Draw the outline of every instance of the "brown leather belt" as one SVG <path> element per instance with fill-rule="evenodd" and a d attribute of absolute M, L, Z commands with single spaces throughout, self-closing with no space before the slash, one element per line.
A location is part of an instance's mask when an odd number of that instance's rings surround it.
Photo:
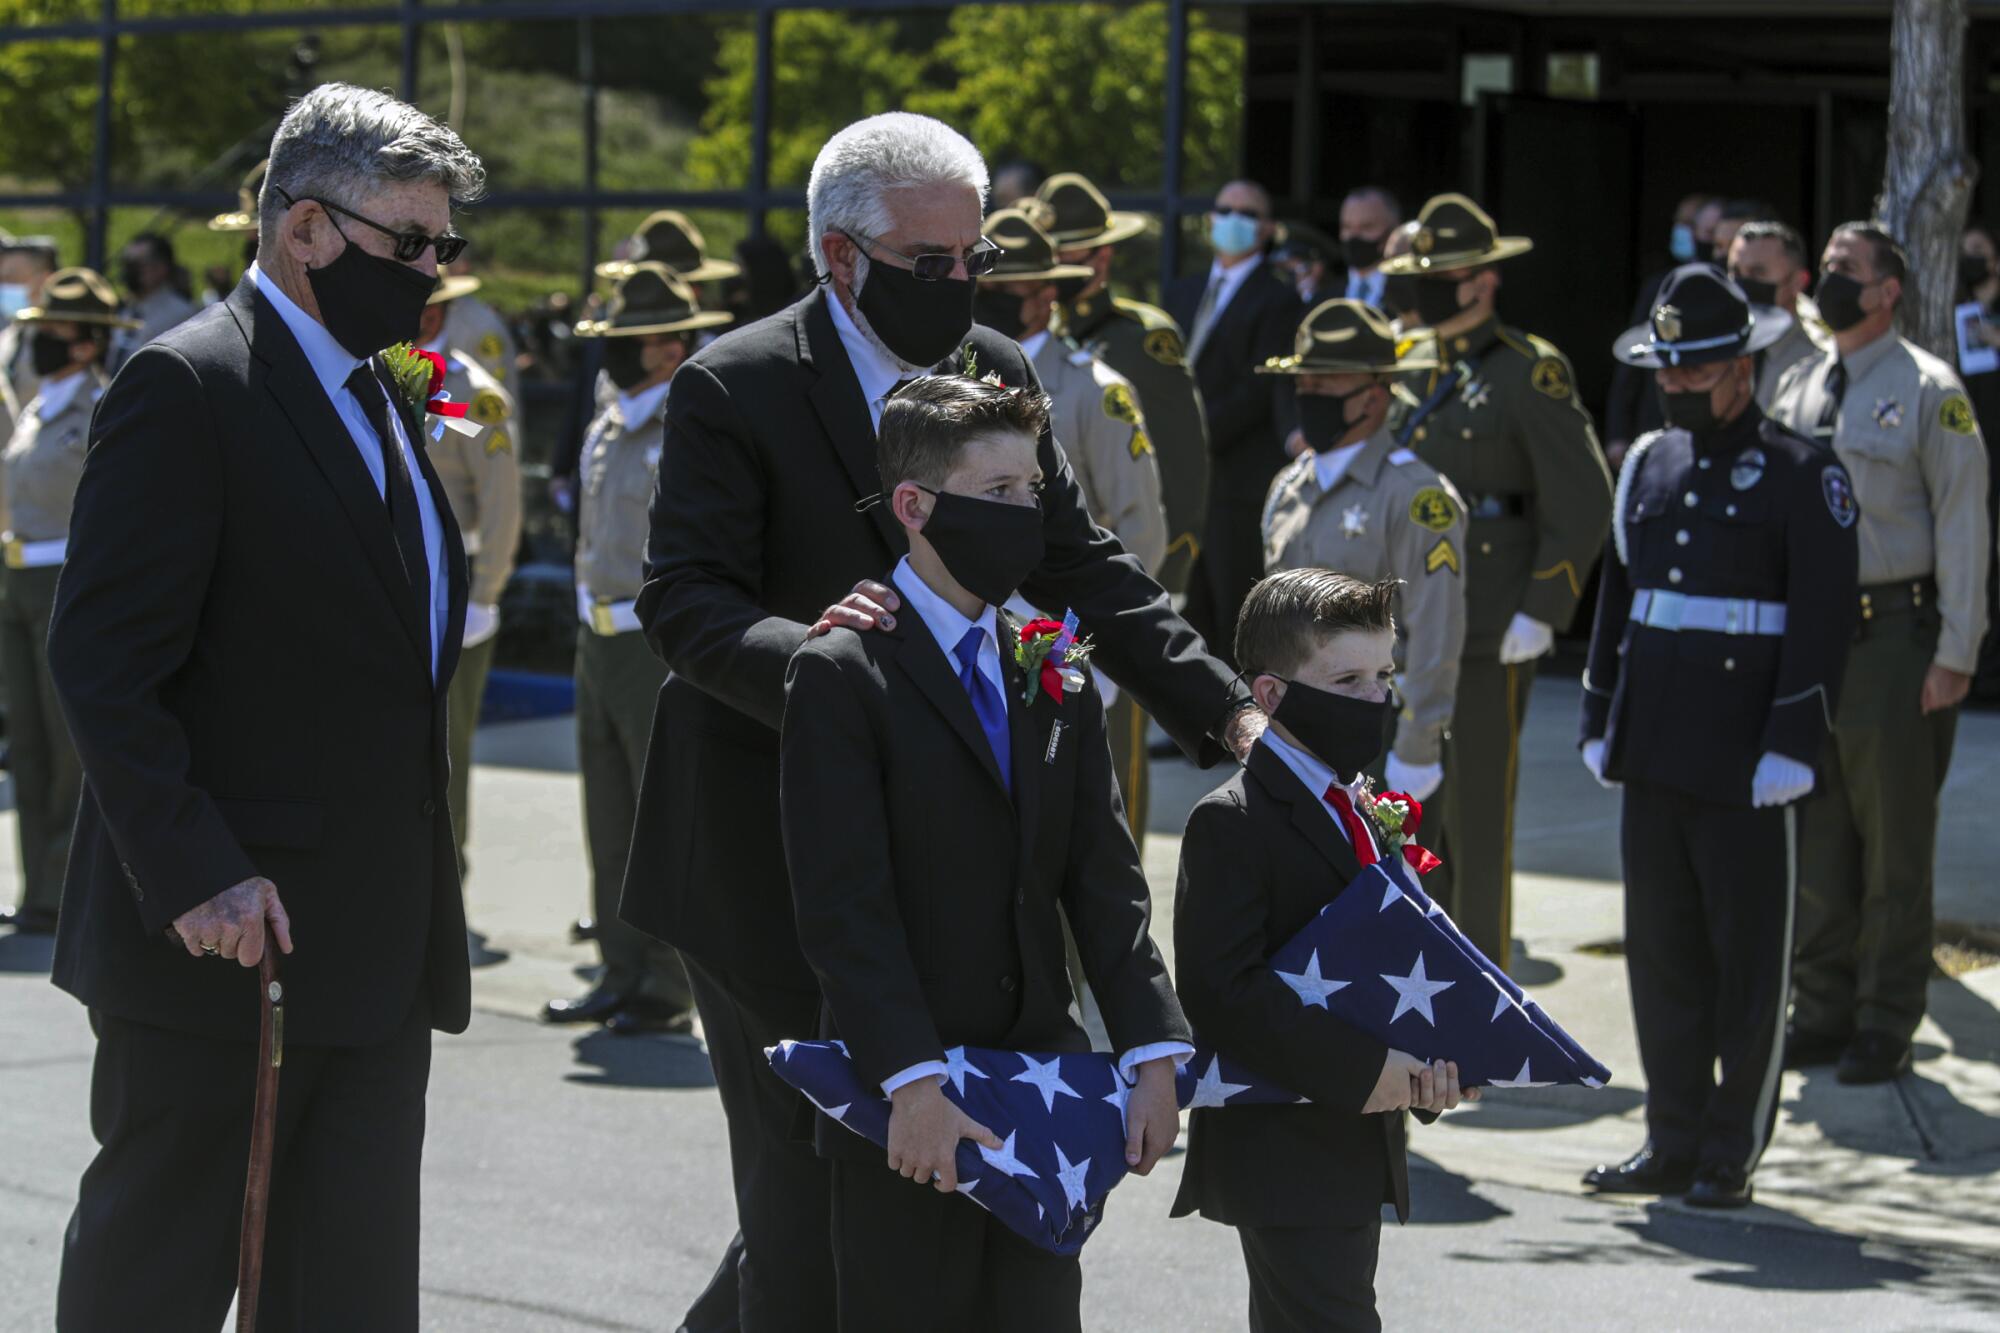
<path fill-rule="evenodd" d="M 1887 616 L 1912 612 L 1937 603 L 1937 588 L 1933 576 L 1924 576 L 1919 578 L 1862 586 L 1859 590 L 1860 619 L 1864 622 Z"/>

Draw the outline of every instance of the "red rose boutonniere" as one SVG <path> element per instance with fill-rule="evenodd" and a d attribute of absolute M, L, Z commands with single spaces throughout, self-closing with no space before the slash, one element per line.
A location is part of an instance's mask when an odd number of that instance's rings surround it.
<path fill-rule="evenodd" d="M 1014 647 L 1015 660 L 1025 679 L 1023 702 L 1032 704 L 1037 687 L 1059 704 L 1065 691 L 1081 690 L 1084 679 L 1079 667 L 1086 661 L 1093 646 L 1090 640 L 1076 638 L 1076 619 L 1072 611 L 1061 622 L 1042 616 L 1019 626 Z"/>
<path fill-rule="evenodd" d="M 1400 851 L 1407 862 L 1419 875 L 1427 874 L 1442 865 L 1441 859 L 1414 841 L 1420 827 L 1423 811 L 1421 803 L 1403 792 L 1389 792 L 1377 795 L 1364 784 L 1363 806 L 1375 829 L 1378 840 L 1392 851 Z"/>
<path fill-rule="evenodd" d="M 413 411 L 440 418 L 439 429 L 433 433 L 434 439 L 448 423 L 464 433 L 475 433 L 479 427 L 458 421 L 467 416 L 468 404 L 451 402 L 450 394 L 443 388 L 447 373 L 446 359 L 440 354 L 420 349 L 406 341 L 386 349 L 380 354 L 393 381 Z"/>

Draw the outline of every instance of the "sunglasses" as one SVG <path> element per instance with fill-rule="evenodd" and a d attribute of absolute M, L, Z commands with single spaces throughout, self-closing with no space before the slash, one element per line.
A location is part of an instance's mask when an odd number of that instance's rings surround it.
<path fill-rule="evenodd" d="M 438 263 L 443 266 L 454 262 L 470 243 L 468 239 L 450 231 L 435 237 L 423 234 L 396 231 L 365 216 L 320 198 L 308 196 L 297 200 L 280 188 L 277 193 L 290 206 L 303 201 L 315 202 L 329 211 L 362 223 L 389 237 L 395 242 L 391 255 L 398 263 L 413 264 L 422 256 L 426 248 L 434 249 Z M 336 221 L 336 230 L 341 231 Z"/>
<path fill-rule="evenodd" d="M 975 278 L 991 273 L 996 264 L 1001 250 L 994 242 L 984 237 L 971 249 L 961 256 L 947 253 L 907 254 L 891 249 L 876 239 L 858 233 L 846 232 L 849 239 L 865 249 L 870 246 L 907 263 L 913 276 L 920 281 L 930 282 L 950 279 L 955 266 L 962 262 L 968 275 Z"/>
<path fill-rule="evenodd" d="M 1211 213 L 1216 217 L 1239 216 L 1249 218 L 1256 221 L 1264 221 L 1264 215 L 1261 211 L 1254 209 L 1223 206 L 1212 207 Z"/>

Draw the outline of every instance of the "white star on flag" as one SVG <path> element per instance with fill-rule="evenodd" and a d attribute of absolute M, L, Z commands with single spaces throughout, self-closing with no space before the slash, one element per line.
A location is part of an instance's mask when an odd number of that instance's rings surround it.
<path fill-rule="evenodd" d="M 1080 1100 L 1080 1096 L 1061 1078 L 1059 1056 L 1053 1057 L 1044 1063 L 1027 1054 L 1021 1054 L 1025 1069 L 1013 1077 L 1012 1081 L 1026 1083 L 1037 1088 L 1043 1095 L 1046 1109 L 1052 1113 L 1054 1100 L 1059 1093 Z"/>
<path fill-rule="evenodd" d="M 1327 997 L 1349 985 L 1347 981 L 1326 979 L 1321 974 L 1317 949 L 1309 957 L 1306 967 L 1302 973 L 1277 972 L 1278 976 L 1297 994 L 1302 1004 L 1327 1009 Z"/>
<path fill-rule="evenodd" d="M 1386 881 L 1384 895 L 1377 912 L 1384 911 L 1398 902 L 1404 900 L 1404 894 L 1391 875 Z"/>
<path fill-rule="evenodd" d="M 1059 1169 L 1057 1175 L 1069 1205 L 1074 1209 L 1083 1207 L 1085 1200 L 1085 1186 L 1091 1159 L 1086 1158 L 1075 1164 L 1069 1162 L 1061 1147 L 1058 1143 L 1056 1149 Z"/>
<path fill-rule="evenodd" d="M 1512 1008 L 1513 1003 L 1512 999 L 1504 989 L 1500 986 L 1499 982 L 1488 974 L 1488 978 L 1492 983 L 1496 991 L 1496 998 L 1495 1007 L 1489 1021 L 1495 1021 Z"/>
<path fill-rule="evenodd" d="M 845 1114 L 853 1103 L 847 1103 L 834 1107 L 826 1106 L 807 1093 L 807 1098 L 823 1113 L 837 1121 L 844 1121 Z"/>
<path fill-rule="evenodd" d="M 946 1051 L 947 1077 L 960 1095 L 964 1095 L 964 1081 L 967 1074 L 982 1079 L 990 1077 L 966 1058 L 964 1046 L 952 1047 Z"/>
<path fill-rule="evenodd" d="M 1525 1088 L 1553 1086 L 1552 1082 L 1537 1082 L 1532 1079 L 1530 1068 L 1531 1060 L 1525 1058 L 1521 1069 L 1515 1079 L 1490 1079 L 1490 1086 L 1505 1088 Z"/>
<path fill-rule="evenodd" d="M 1423 955 L 1420 950 L 1414 966 L 1409 975 L 1377 974 L 1398 993 L 1397 1003 L 1389 1021 L 1393 1023 L 1407 1012 L 1417 1012 L 1435 1028 L 1436 1024 L 1431 998 L 1457 983 L 1450 981 L 1432 981 L 1427 977 Z"/>
<path fill-rule="evenodd" d="M 1112 1091 L 1104 1096 L 1101 1100 L 1112 1105 L 1118 1110 L 1122 1124 L 1126 1116 L 1132 1089 L 1114 1067 L 1112 1071 Z"/>
<path fill-rule="evenodd" d="M 1017 1133 L 1010 1133 L 999 1150 L 990 1149 L 982 1145 L 975 1145 L 981 1157 L 989 1165 L 1011 1177 L 1039 1178 L 1037 1174 L 1016 1156 L 1016 1143 Z"/>
<path fill-rule="evenodd" d="M 1198 1081 L 1188 1109 L 1224 1106 L 1229 1097 L 1251 1086 L 1228 1083 L 1222 1080 L 1219 1070 L 1219 1057 L 1214 1057 Z"/>

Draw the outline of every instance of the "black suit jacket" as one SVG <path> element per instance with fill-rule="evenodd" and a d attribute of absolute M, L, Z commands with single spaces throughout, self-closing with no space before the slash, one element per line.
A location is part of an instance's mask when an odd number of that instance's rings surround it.
<path fill-rule="evenodd" d="M 1305 1006 L 1267 962 L 1361 871 L 1351 849 L 1320 802 L 1270 749 L 1253 746 L 1247 768 L 1204 798 L 1192 811 L 1183 838 L 1174 927 L 1176 981 L 1184 1008 L 1202 1043 L 1312 1101 L 1310 1105 L 1236 1106 L 1195 1110 L 1191 1117 L 1187 1158 L 1173 1216 L 1195 1212 L 1230 1225 L 1269 1226 L 1359 1225 L 1377 1216 L 1386 1201 L 1408 1216 L 1405 1117 L 1400 1113 L 1360 1115 L 1381 1071 L 1388 1047 L 1322 1008 Z"/>
<path fill-rule="evenodd" d="M 1207 417 L 1212 468 L 1211 492 L 1218 500 L 1261 507 L 1272 478 L 1286 462 L 1282 442 L 1295 423 L 1278 420 L 1274 408 L 1279 396 L 1275 377 L 1256 375 L 1253 369 L 1269 358 L 1289 353 L 1304 310 L 1293 287 L 1276 273 L 1267 259 L 1243 279 L 1194 361 L 1193 370 Z M 1196 313 L 1209 280 L 1208 270 L 1174 279 L 1165 289 L 1163 305 L 1191 338 Z"/>
<path fill-rule="evenodd" d="M 801 940 L 824 993 L 823 1034 L 846 1040 L 861 1077 L 871 1085 L 958 1044 L 1024 1051 L 1086 1051 L 1089 1039 L 1073 1018 L 1061 920 L 1066 917 L 1116 1051 L 1188 1037 L 1162 958 L 1148 935 L 1150 896 L 1113 779 L 1100 697 L 1089 684 L 1056 703 L 1038 690 L 1029 703 L 1002 633 L 1012 776 L 1011 798 L 958 674 L 926 625 L 911 611 L 887 632 L 839 631 L 803 645 L 791 661 L 781 742 L 781 794 L 784 840 Z M 833 1125 L 821 1146 L 879 1159 L 880 1149 Z"/>
<path fill-rule="evenodd" d="M 624 919 L 707 963 L 766 982 L 810 989 L 814 982 L 796 942 L 779 828 L 777 746 L 787 665 L 811 624 L 860 579 L 877 576 L 906 550 L 903 533 L 884 505 L 856 513 L 855 501 L 879 492 L 873 425 L 827 305 L 831 293 L 816 291 L 789 309 L 716 340 L 677 371 L 671 391 L 639 613 L 650 641 L 672 669 L 657 708 L 621 907 Z M 1062 451 L 1045 431 L 1040 444 L 1047 554 L 1021 592 L 1039 606 L 1074 609 L 1099 645 L 1096 661 L 1137 696 L 1189 753 L 1211 762 L 1222 753 L 1204 735 L 1222 722 L 1232 679 L 1113 536 L 1093 525 Z M 980 373 L 998 373 L 1009 386 L 1039 384 L 1016 343 L 977 326 L 965 340 Z"/>
<path fill-rule="evenodd" d="M 399 560 L 386 508 L 352 439 L 281 316 L 247 279 L 231 296 L 133 354 L 98 405 L 49 633 L 50 670 L 84 769 L 85 785 L 67 874 L 53 979 L 88 1004 L 120 1017 L 197 1034 L 255 1039 L 259 1012 L 256 970 L 212 958 L 195 959 L 164 934 L 176 917 L 253 875 L 272 879 L 291 919 L 296 952 L 282 958 L 290 1041 L 361 1046 L 389 1039 L 421 1001 L 439 1029 L 461 1031 L 469 1019 L 469 982 L 456 856 L 446 803 L 446 692 L 461 640 L 467 583 L 462 544 L 435 472 L 416 451 L 443 525 L 450 600 L 438 671 Z M 412 441 L 424 438 L 405 410 Z"/>

